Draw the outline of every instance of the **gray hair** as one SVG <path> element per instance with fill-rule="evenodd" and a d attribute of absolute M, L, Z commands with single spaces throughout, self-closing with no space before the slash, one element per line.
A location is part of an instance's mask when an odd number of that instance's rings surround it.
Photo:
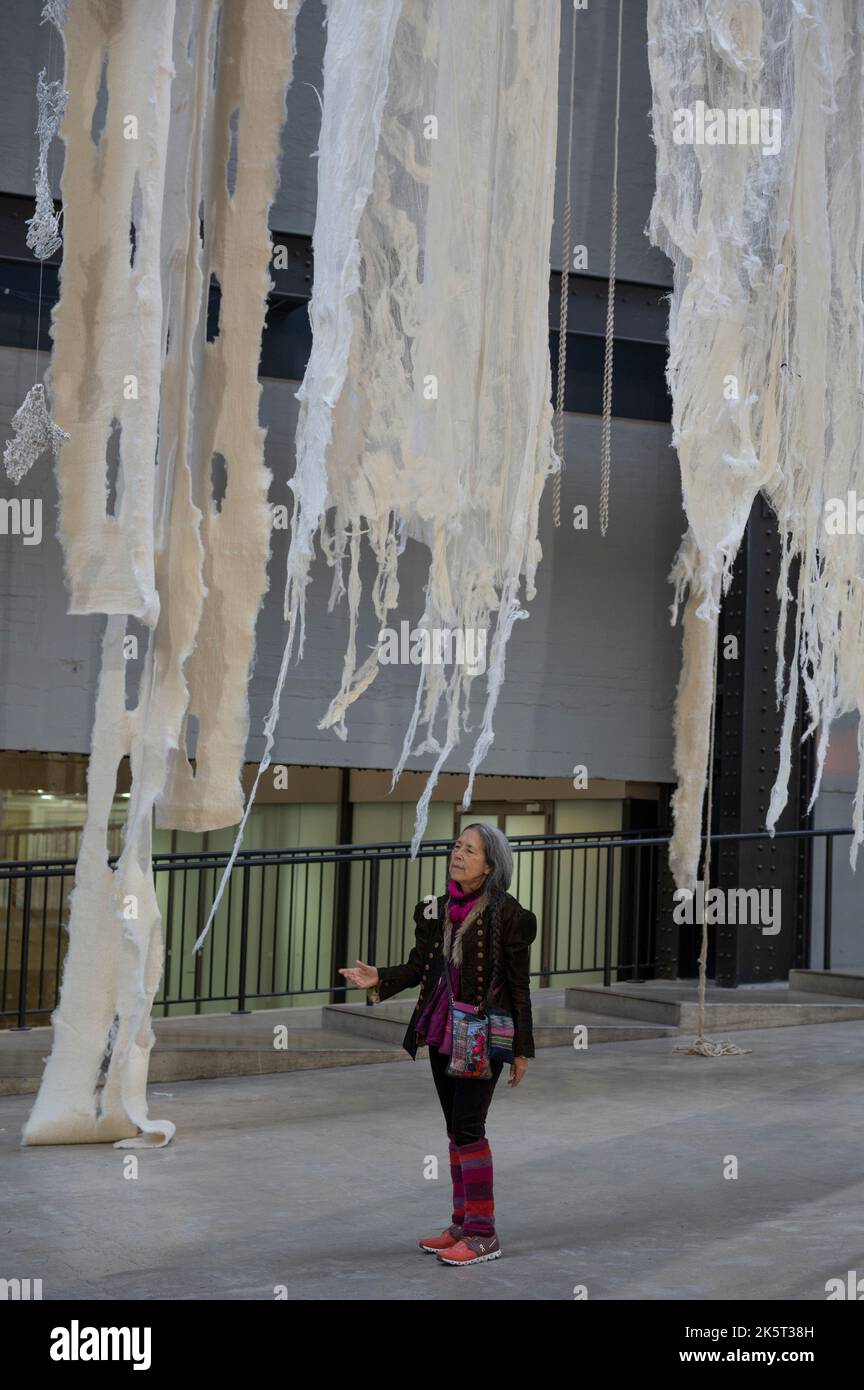
<path fill-rule="evenodd" d="M 513 858 L 511 846 L 506 836 L 498 828 L 482 823 L 473 823 L 464 827 L 460 833 L 464 834 L 468 829 L 476 829 L 481 838 L 486 859 L 491 869 L 485 884 L 485 890 L 491 898 L 500 893 L 506 893 L 512 880 L 513 868 Z"/>

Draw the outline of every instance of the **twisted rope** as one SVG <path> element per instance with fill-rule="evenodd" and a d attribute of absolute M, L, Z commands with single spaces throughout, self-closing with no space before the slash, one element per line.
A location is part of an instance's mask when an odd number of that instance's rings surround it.
<path fill-rule="evenodd" d="M 610 216 L 610 244 L 602 403 L 601 452 L 601 483 L 600 506 L 601 533 L 604 537 L 608 528 L 611 467 L 611 433 L 615 287 L 617 255 L 619 134 L 620 126 L 620 101 L 622 58 L 622 24 L 623 0 L 619 0 L 613 167 L 612 192 Z"/>
<path fill-rule="evenodd" d="M 565 191 L 565 202 L 562 226 L 562 268 L 560 286 L 558 363 L 556 385 L 556 401 L 554 421 L 555 450 L 560 460 L 560 465 L 553 478 L 553 520 L 555 528 L 561 525 L 561 502 L 562 474 L 564 463 L 564 392 L 566 376 L 566 342 L 568 314 L 570 264 L 572 255 L 571 240 L 571 178 L 575 91 L 576 16 L 574 11 L 571 21 L 571 59 L 569 105 L 569 120 Z"/>

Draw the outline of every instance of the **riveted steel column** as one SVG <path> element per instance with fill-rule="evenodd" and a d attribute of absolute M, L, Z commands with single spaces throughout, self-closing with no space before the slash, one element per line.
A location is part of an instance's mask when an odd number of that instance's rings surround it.
<path fill-rule="evenodd" d="M 775 637 L 779 611 L 777 592 L 781 544 L 774 515 L 760 495 L 754 504 L 720 619 L 714 779 L 714 831 L 730 833 L 763 830 L 778 763 L 783 714 L 775 699 Z M 726 890 L 725 916 L 731 916 L 728 889 L 768 890 L 769 896 L 760 900 L 770 910 L 779 905 L 776 922 L 721 922 L 710 930 L 709 942 L 717 949 L 709 954 L 708 971 L 720 985 L 787 979 L 789 969 L 800 963 L 806 934 L 807 861 L 795 839 L 718 842 L 712 855 L 711 885 Z M 808 766 L 800 757 L 801 700 L 796 667 L 794 689 L 797 702 L 788 801 L 776 828 L 798 829 L 803 795 L 806 801 Z M 790 602 L 786 638 L 787 662 L 791 654 L 795 609 Z M 794 567 L 788 582 L 794 595 L 797 578 Z"/>

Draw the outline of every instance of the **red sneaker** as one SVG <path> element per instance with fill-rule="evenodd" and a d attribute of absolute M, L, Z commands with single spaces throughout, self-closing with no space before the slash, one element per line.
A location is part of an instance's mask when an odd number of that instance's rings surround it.
<path fill-rule="evenodd" d="M 463 1230 L 462 1226 L 452 1225 L 439 1235 L 422 1239 L 419 1243 L 420 1248 L 426 1252 L 436 1254 L 441 1251 L 450 1249 L 460 1242 Z"/>
<path fill-rule="evenodd" d="M 500 1257 L 502 1253 L 497 1234 L 490 1236 L 468 1236 L 459 1241 L 451 1248 L 438 1255 L 438 1259 L 443 1263 L 453 1265 L 464 1265 L 488 1261 Z"/>

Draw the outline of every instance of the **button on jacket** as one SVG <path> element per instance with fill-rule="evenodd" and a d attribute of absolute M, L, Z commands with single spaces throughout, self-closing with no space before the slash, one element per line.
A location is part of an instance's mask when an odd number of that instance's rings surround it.
<path fill-rule="evenodd" d="M 366 992 L 372 1003 L 382 1002 L 406 989 L 420 985 L 420 992 L 403 1040 L 403 1047 L 415 1060 L 418 1046 L 415 1025 L 443 970 L 443 943 L 447 895 L 443 894 L 434 903 L 422 901 L 414 908 L 415 943 L 405 963 L 378 967 L 379 982 Z M 486 1002 L 514 1016 L 513 1056 L 535 1057 L 530 996 L 530 950 L 537 933 L 536 915 L 525 909 L 509 894 L 504 894 L 500 907 L 502 966 L 498 975 L 502 989 Z M 490 913 L 488 904 L 462 936 L 461 1003 L 481 1004 L 486 997 L 493 971 Z"/>

